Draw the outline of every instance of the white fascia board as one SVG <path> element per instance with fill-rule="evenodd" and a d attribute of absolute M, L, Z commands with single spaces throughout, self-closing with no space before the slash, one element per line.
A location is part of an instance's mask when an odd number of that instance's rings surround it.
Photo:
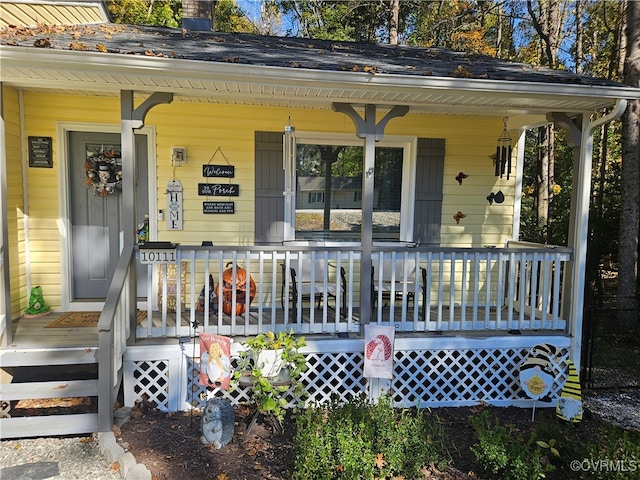
<path fill-rule="evenodd" d="M 489 97 L 559 97 L 581 99 L 594 99 L 598 105 L 604 100 L 610 100 L 612 106 L 617 99 L 640 100 L 640 88 L 540 83 L 477 79 L 469 79 L 383 74 L 372 74 L 360 72 L 342 72 L 296 68 L 237 64 L 127 55 L 112 55 L 96 52 L 82 52 L 46 49 L 36 51 L 30 47 L 14 47 L 0 46 L 0 58 L 3 68 L 36 68 L 40 70 L 66 71 L 90 75 L 95 74 L 127 75 L 133 77 L 144 77 L 185 81 L 210 81 L 271 86 L 282 88 L 308 88 L 351 89 L 359 91 L 373 90 L 383 92 L 443 90 L 450 94 L 482 94 Z M 137 89 L 136 85 L 111 86 L 115 91 L 120 88 Z M 51 87 L 51 79 L 47 79 L 46 86 Z M 139 85 L 148 89 L 150 85 Z M 25 85 L 30 79 L 24 78 Z"/>

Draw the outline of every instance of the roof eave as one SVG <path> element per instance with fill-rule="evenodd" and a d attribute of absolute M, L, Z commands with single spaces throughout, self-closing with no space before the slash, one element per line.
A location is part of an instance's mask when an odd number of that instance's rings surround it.
<path fill-rule="evenodd" d="M 38 78 L 33 75 L 23 75 L 24 78 L 12 78 L 0 71 L 0 79 L 31 88 L 42 87 L 68 89 L 81 89 L 98 88 L 115 92 L 123 89 L 141 91 L 167 91 L 185 95 L 202 96 L 212 94 L 198 90 L 198 82 L 214 81 L 231 85 L 278 88 L 289 101 L 297 96 L 313 104 L 306 91 L 304 95 L 296 93 L 301 89 L 350 90 L 356 92 L 378 92 L 378 97 L 384 97 L 384 92 L 441 92 L 462 97 L 483 95 L 489 101 L 493 98 L 503 102 L 509 99 L 536 98 L 580 99 L 585 106 L 580 111 L 590 111 L 614 104 L 617 99 L 640 100 L 640 88 L 601 86 L 480 79 L 354 72 L 344 72 L 261 65 L 198 61 L 168 58 L 45 49 L 34 51 L 34 48 L 0 46 L 0 59 L 4 72 L 37 70 L 48 74 Z M 67 75 L 56 78 L 53 72 L 68 72 L 85 79 L 94 78 L 99 84 L 83 81 L 81 86 Z M 360 95 L 362 103 L 377 103 L 375 96 Z M 404 104 L 397 97 L 392 104 Z M 407 100 L 406 105 L 416 106 Z M 104 75 L 108 72 L 109 80 Z"/>

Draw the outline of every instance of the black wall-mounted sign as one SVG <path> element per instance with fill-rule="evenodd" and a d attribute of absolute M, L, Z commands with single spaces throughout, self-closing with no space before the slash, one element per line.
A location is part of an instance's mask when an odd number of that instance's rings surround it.
<path fill-rule="evenodd" d="M 205 196 L 239 196 L 239 184 L 222 184 L 216 183 L 212 184 L 208 184 L 198 183 L 198 195 Z"/>
<path fill-rule="evenodd" d="M 46 137 L 28 136 L 29 160 L 29 167 L 46 168 L 53 168 L 52 145 L 52 137 Z"/>
<path fill-rule="evenodd" d="M 203 214 L 235 214 L 235 202 L 203 202 Z"/>
<path fill-rule="evenodd" d="M 211 165 L 207 164 L 202 166 L 202 173 L 203 177 L 214 177 L 235 178 L 235 167 L 230 165 Z"/>

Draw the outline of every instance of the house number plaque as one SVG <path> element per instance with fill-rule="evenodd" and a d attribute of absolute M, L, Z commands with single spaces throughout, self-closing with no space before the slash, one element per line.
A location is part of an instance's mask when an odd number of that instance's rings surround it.
<path fill-rule="evenodd" d="M 148 242 L 139 247 L 140 259 L 140 264 L 171 264 L 177 262 L 176 251 L 177 244 L 175 244 L 168 242 Z"/>
<path fill-rule="evenodd" d="M 167 185 L 166 193 L 167 227 L 168 230 L 183 230 L 183 189 L 181 183 L 177 180 L 171 180 Z"/>

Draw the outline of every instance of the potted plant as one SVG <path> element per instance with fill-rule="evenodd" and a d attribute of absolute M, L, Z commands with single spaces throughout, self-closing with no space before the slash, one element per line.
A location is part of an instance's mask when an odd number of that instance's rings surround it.
<path fill-rule="evenodd" d="M 235 376 L 240 385 L 250 386 L 252 393 L 252 397 L 256 406 L 256 412 L 276 421 L 275 427 L 281 431 L 288 401 L 286 395 L 290 389 L 295 401 L 304 397 L 304 389 L 300 378 L 302 373 L 307 370 L 306 359 L 298 350 L 306 345 L 305 337 L 296 337 L 292 329 L 288 332 L 283 331 L 276 333 L 270 331 L 247 340 L 244 344 L 246 348 L 238 354 L 240 358 Z"/>

